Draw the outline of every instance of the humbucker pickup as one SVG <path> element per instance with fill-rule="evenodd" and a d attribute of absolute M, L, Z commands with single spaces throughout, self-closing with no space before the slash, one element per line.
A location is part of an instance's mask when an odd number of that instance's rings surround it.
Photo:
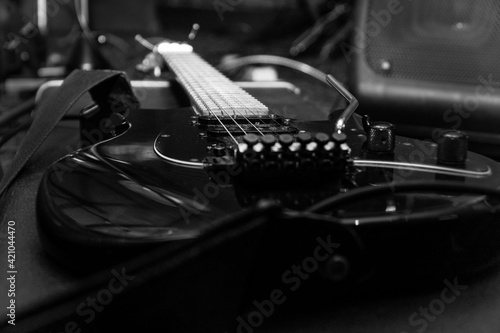
<path fill-rule="evenodd" d="M 290 120 L 278 115 L 270 114 L 272 115 L 261 115 L 245 116 L 241 115 L 233 116 L 216 116 L 212 115 L 206 116 L 194 116 L 192 119 L 193 123 L 196 123 L 201 129 L 205 130 L 208 136 L 227 136 L 228 132 L 235 136 L 242 136 L 248 134 L 257 134 L 261 135 L 270 134 L 276 135 L 287 134 L 297 134 L 299 130 L 290 124 Z"/>

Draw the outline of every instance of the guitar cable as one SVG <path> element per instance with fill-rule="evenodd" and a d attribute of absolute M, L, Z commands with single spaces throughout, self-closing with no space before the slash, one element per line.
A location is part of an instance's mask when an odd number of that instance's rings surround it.
<path fill-rule="evenodd" d="M 489 186 L 456 183 L 445 181 L 422 182 L 414 181 L 385 184 L 374 187 L 366 187 L 354 189 L 343 194 L 330 197 L 321 201 L 306 209 L 304 212 L 319 213 L 323 213 L 330 210 L 330 211 L 342 204 L 348 204 L 371 196 L 372 197 L 388 194 L 392 194 L 404 192 L 427 192 L 434 191 L 456 193 L 465 193 L 481 195 L 487 195 L 500 198 L 500 190 Z M 500 207 L 500 205 L 492 206 L 491 210 L 494 214 Z M 437 217 L 435 212 L 427 217 Z M 453 207 L 457 209 L 461 207 Z"/>

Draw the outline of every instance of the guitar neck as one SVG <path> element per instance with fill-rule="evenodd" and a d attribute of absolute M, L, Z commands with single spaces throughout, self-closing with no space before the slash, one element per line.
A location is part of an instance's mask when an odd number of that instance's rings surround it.
<path fill-rule="evenodd" d="M 180 52 L 181 53 L 172 53 L 162 54 L 169 68 L 175 75 L 180 83 L 186 91 L 193 105 L 200 115 L 233 116 L 254 116 L 267 115 L 269 111 L 267 107 L 231 81 L 196 54 Z"/>

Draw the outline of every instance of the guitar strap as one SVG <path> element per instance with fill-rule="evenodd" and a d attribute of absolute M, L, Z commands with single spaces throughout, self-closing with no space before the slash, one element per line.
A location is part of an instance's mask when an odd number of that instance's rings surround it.
<path fill-rule="evenodd" d="M 124 113 L 128 107 L 138 107 L 139 103 L 133 93 L 130 85 L 123 72 L 115 71 L 90 71 L 74 70 L 64 81 L 56 93 L 41 101 L 37 109 L 32 125 L 13 159 L 9 168 L 0 182 L 0 197 L 3 195 L 29 160 L 49 135 L 60 120 L 87 91 L 101 110 L 111 113 L 115 112 Z"/>

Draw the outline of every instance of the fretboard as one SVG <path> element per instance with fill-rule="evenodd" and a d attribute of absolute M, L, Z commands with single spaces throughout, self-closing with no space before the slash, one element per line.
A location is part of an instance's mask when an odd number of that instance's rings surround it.
<path fill-rule="evenodd" d="M 196 54 L 180 52 L 181 53 L 174 53 L 162 54 L 165 59 L 168 66 L 175 75 L 189 96 L 193 105 L 201 115 L 234 116 L 241 115 L 248 116 L 267 115 L 269 111 L 267 107 L 231 81 Z"/>

